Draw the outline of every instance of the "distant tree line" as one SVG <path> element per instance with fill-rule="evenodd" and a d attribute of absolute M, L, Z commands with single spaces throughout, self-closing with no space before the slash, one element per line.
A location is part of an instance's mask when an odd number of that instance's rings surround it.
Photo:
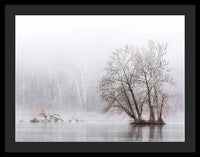
<path fill-rule="evenodd" d="M 93 111 L 99 109 L 99 99 L 100 99 L 98 91 L 92 86 L 96 86 L 89 82 L 88 76 L 85 70 L 77 69 L 73 68 L 64 70 L 52 68 L 38 69 L 38 71 L 33 71 L 30 69 L 23 70 L 25 69 L 22 67 L 18 67 L 16 78 L 16 107 L 22 109 L 28 109 L 59 110 L 63 110 L 71 112 L 72 111 Z"/>

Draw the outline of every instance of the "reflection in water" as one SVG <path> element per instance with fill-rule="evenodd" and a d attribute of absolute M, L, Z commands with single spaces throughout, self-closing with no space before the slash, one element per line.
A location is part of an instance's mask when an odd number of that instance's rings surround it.
<path fill-rule="evenodd" d="M 158 125 L 157 127 L 158 129 L 157 134 L 157 138 L 159 138 L 162 142 L 162 131 L 163 125 Z"/>
<path fill-rule="evenodd" d="M 150 142 L 158 140 L 156 141 L 162 141 L 162 131 L 163 125 L 130 125 L 129 130 L 128 137 L 132 140 L 136 141 L 140 142 L 138 141 L 142 141 L 145 139 L 143 138 L 149 139 L 148 141 Z M 143 136 L 144 134 L 144 138 Z M 147 133 L 149 134 L 146 134 Z"/>
<path fill-rule="evenodd" d="M 81 142 L 139 142 L 164 142 L 168 141 L 180 142 L 184 142 L 184 124 L 176 124 L 154 125 L 144 125 L 146 126 L 138 125 L 134 125 L 125 123 L 106 123 L 98 122 L 100 123 L 81 124 L 81 125 L 77 124 L 69 125 L 71 124 L 64 123 L 56 124 L 58 123 L 46 124 L 41 123 L 35 124 L 27 123 L 21 123 L 16 125 L 16 141 L 20 142 L 21 141 L 39 141 L 50 142 L 48 141 L 57 142 L 61 142 L 59 141 L 68 142 L 78 141 Z"/>
<path fill-rule="evenodd" d="M 136 125 L 130 125 L 129 130 L 130 128 L 129 132 L 128 137 L 133 140 L 136 141 L 142 141 L 142 126 Z"/>

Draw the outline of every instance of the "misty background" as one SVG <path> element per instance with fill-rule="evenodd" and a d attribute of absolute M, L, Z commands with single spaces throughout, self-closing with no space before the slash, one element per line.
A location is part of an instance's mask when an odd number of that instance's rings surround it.
<path fill-rule="evenodd" d="M 98 82 L 101 78 L 105 66 L 113 50 L 123 47 L 128 44 L 142 46 L 150 39 L 156 42 L 166 42 L 169 44 L 166 56 L 172 70 L 171 74 L 176 84 L 174 87 L 168 87 L 168 91 L 171 96 L 169 104 L 173 113 L 180 112 L 184 117 L 184 72 L 185 68 L 184 57 L 184 28 L 184 16 L 135 16 L 130 15 L 126 16 L 93 16 L 62 15 L 56 16 L 45 16 L 15 15 L 16 37 L 16 111 L 24 109 L 32 110 L 41 108 L 55 110 L 61 110 L 65 112 L 101 112 L 105 103 L 100 98 L 98 88 Z"/>

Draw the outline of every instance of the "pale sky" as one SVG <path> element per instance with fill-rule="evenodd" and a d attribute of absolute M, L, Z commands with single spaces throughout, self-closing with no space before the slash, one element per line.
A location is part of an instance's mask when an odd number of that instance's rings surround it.
<path fill-rule="evenodd" d="M 75 15 L 44 16 L 16 15 L 16 64 L 18 69 L 23 68 L 26 70 L 39 71 L 48 67 L 53 67 L 59 69 L 70 69 L 70 66 L 81 67 L 82 63 L 86 65 L 89 76 L 96 78 L 99 76 L 100 71 L 105 65 L 105 63 L 113 50 L 120 48 L 128 44 L 141 46 L 147 43 L 148 39 L 150 39 L 156 42 L 167 42 L 169 45 L 167 55 L 172 70 L 172 74 L 175 79 L 177 92 L 184 93 L 184 58 L 185 36 L 184 31 L 185 16 L 163 16 L 159 15 L 153 16 L 146 16 L 124 15 L 120 16 L 116 15 L 112 16 L 98 16 L 94 15 L 88 16 L 83 15 L 79 16 Z"/>

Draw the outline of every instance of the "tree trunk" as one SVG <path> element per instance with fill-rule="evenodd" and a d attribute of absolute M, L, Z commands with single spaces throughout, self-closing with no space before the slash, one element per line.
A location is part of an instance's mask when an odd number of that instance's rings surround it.
<path fill-rule="evenodd" d="M 132 107 L 130 100 L 126 92 L 126 90 L 122 81 L 121 82 L 123 89 L 124 94 L 126 98 L 127 103 L 132 113 L 132 114 L 136 115 L 135 114 Z M 134 116 L 135 118 L 137 117 L 135 116 Z"/>
<path fill-rule="evenodd" d="M 164 102 L 164 98 L 162 98 L 161 108 L 160 111 L 159 120 L 157 121 L 162 121 L 163 123 L 162 117 L 162 113 Z"/>
<path fill-rule="evenodd" d="M 148 102 L 150 114 L 149 118 L 150 116 L 149 120 L 151 121 L 155 121 L 154 113 L 153 112 L 153 108 L 151 102 L 151 91 L 148 84 L 146 73 L 144 72 L 145 79 L 145 83 L 147 88 L 148 100 Z"/>
<path fill-rule="evenodd" d="M 121 66 L 126 79 L 126 81 L 128 85 L 129 90 L 131 93 L 131 95 L 133 99 L 136 110 L 138 117 L 138 119 L 141 118 L 141 113 L 140 113 L 138 108 L 138 104 L 135 97 L 132 89 L 128 79 L 125 71 L 123 67 Z"/>
<path fill-rule="evenodd" d="M 155 100 L 156 104 L 157 118 L 159 121 L 159 111 L 158 98 L 157 91 L 154 85 Z"/>

